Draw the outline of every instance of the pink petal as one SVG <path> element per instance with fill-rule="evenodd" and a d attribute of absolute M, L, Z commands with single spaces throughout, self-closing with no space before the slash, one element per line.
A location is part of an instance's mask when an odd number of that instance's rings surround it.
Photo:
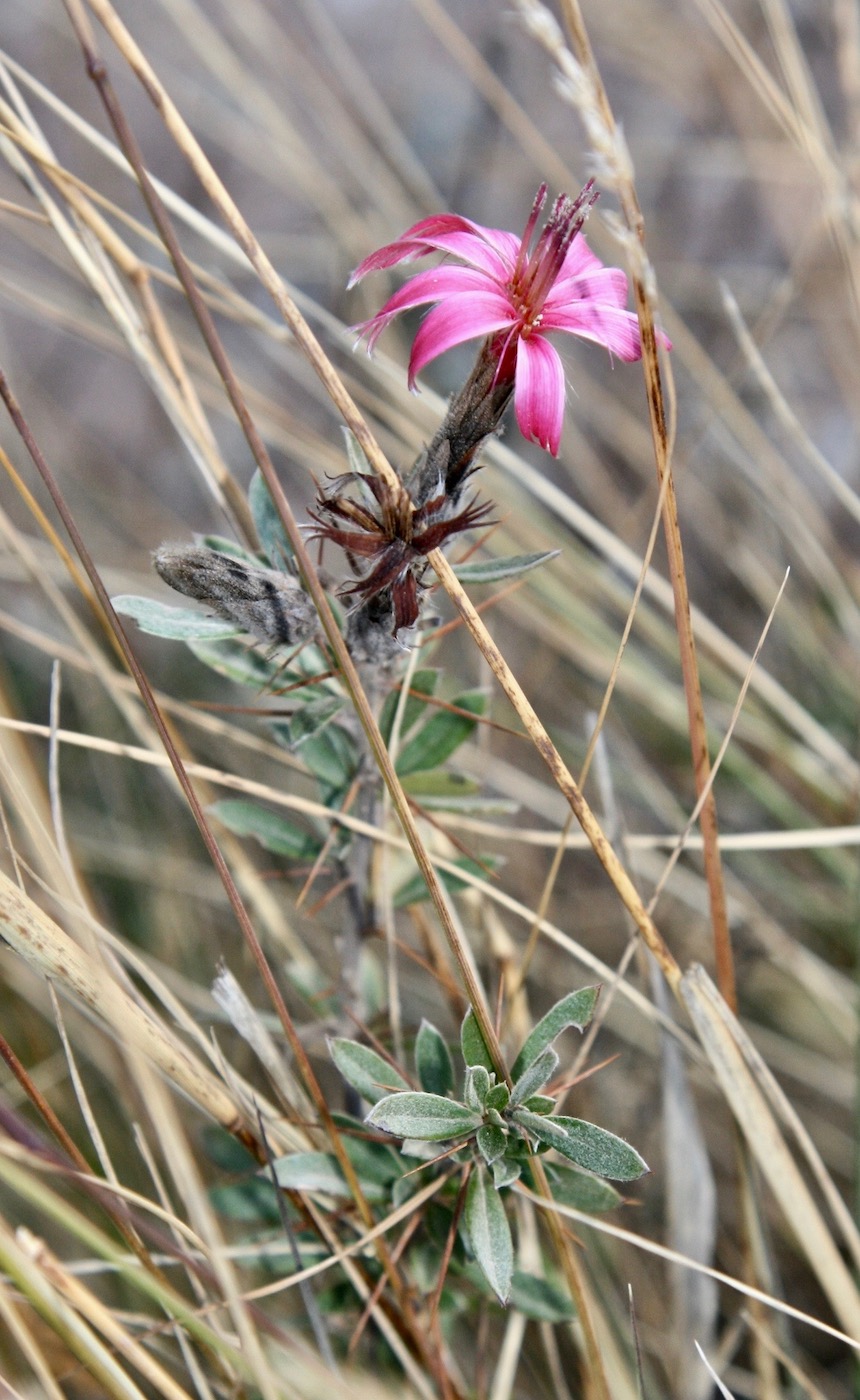
<path fill-rule="evenodd" d="M 627 277 L 623 270 L 611 267 L 604 267 L 572 277 L 557 279 L 547 296 L 545 304 L 548 309 L 563 308 L 566 303 L 592 300 L 621 308 L 626 308 L 628 289 Z"/>
<path fill-rule="evenodd" d="M 368 336 L 368 349 L 372 350 L 381 333 L 395 316 L 408 309 L 431 302 L 445 300 L 448 296 L 473 291 L 495 291 L 495 283 L 486 273 L 470 268 L 446 265 L 415 274 L 393 295 L 373 317 L 353 328 L 361 337 Z"/>
<path fill-rule="evenodd" d="M 592 251 L 583 236 L 580 234 L 575 237 L 566 254 L 558 275 L 560 280 L 578 276 L 598 270 L 603 266 L 602 261 Z"/>
<path fill-rule="evenodd" d="M 508 300 L 499 293 L 483 292 L 467 292 L 449 298 L 432 310 L 421 324 L 413 344 L 409 367 L 409 386 L 414 389 L 416 377 L 428 363 L 446 350 L 471 339 L 488 335 L 516 324 L 517 317 Z"/>
<path fill-rule="evenodd" d="M 443 214 L 425 219 L 414 225 L 400 238 L 376 251 L 363 260 L 351 275 L 348 286 L 352 287 L 368 273 L 385 269 L 405 261 L 413 261 L 433 251 L 450 253 L 502 280 L 511 274 L 520 242 L 514 235 L 505 231 L 485 228 L 457 215 Z"/>
<path fill-rule="evenodd" d="M 401 237 L 377 250 L 362 261 L 352 274 L 348 284 L 350 288 L 370 272 L 385 269 L 403 261 L 416 260 L 430 249 L 423 245 L 423 240 L 459 229 L 465 231 L 470 227 L 467 221 L 454 214 L 441 214 L 421 220 L 405 232 Z"/>
<path fill-rule="evenodd" d="M 515 410 L 520 430 L 527 439 L 536 442 L 557 457 L 562 429 L 565 398 L 564 372 L 561 360 L 554 348 L 539 334 L 533 334 L 526 339 L 520 339 L 517 352 L 515 387 Z"/>
<path fill-rule="evenodd" d="M 513 271 L 521 245 L 521 239 L 509 231 L 485 227 L 466 219 L 457 219 L 456 224 L 422 236 L 424 242 L 441 251 L 447 251 L 498 275 L 506 280 Z"/>
<path fill-rule="evenodd" d="M 586 301 L 545 311 L 541 323 L 541 333 L 556 330 L 563 330 L 602 345 L 623 360 L 632 361 L 641 359 L 641 341 L 638 320 L 635 314 L 603 303 Z"/>
<path fill-rule="evenodd" d="M 492 246 L 472 233 L 454 232 L 425 241 L 425 251 L 434 251 L 452 255 L 473 267 L 483 271 L 497 281 L 503 284 L 508 281 L 512 273 L 512 264 L 506 259 Z"/>

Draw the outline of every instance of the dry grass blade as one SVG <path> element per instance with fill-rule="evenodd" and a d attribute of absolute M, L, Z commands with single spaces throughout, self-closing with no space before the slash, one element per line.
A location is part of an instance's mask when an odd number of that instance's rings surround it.
<path fill-rule="evenodd" d="M 0 926 L 8 943 L 25 961 L 64 992 L 90 1009 L 109 1027 L 122 1045 L 127 1042 L 141 1052 L 173 1083 L 229 1131 L 240 1129 L 241 1121 L 236 1106 L 212 1074 L 151 1015 L 143 1010 L 99 963 L 82 950 L 48 915 L 0 872 Z"/>
<path fill-rule="evenodd" d="M 467 596 L 446 558 L 436 551 L 432 557 L 433 566 L 480 648 L 581 826 L 592 848 L 606 871 L 624 906 L 634 921 L 645 943 L 656 959 L 669 985 L 677 992 L 681 973 L 677 963 L 650 917 L 636 889 L 572 776 L 560 756 L 526 695 Z"/>
<path fill-rule="evenodd" d="M 91 1376 L 101 1385 L 104 1394 L 117 1400 L 144 1400 L 144 1393 L 115 1358 L 111 1344 L 102 1342 L 72 1302 L 64 1297 L 35 1240 L 31 1237 L 18 1237 L 3 1220 L 0 1224 L 0 1257 L 4 1273 L 13 1279 L 20 1292 L 58 1335 Z M 177 1387 L 173 1392 L 171 1400 L 188 1395 Z"/>
<path fill-rule="evenodd" d="M 681 993 L 726 1100 L 761 1171 L 781 1207 L 786 1222 L 806 1256 L 844 1329 L 860 1344 L 860 1293 L 779 1131 L 764 1094 L 755 1077 L 755 1057 L 746 1052 L 746 1034 L 721 998 L 703 969 L 695 967 L 683 976 Z"/>

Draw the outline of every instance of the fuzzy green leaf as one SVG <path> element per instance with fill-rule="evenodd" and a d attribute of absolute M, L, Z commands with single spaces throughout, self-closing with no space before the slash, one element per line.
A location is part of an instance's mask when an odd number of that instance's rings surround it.
<path fill-rule="evenodd" d="M 380 1142 L 372 1142 L 362 1138 L 344 1135 L 343 1145 L 366 1194 L 371 1186 L 386 1188 L 401 1177 L 404 1169 L 401 1159 L 395 1150 Z"/>
<path fill-rule="evenodd" d="M 476 780 L 456 771 L 444 770 L 418 772 L 405 776 L 402 780 L 405 791 L 417 798 L 424 804 L 437 800 L 445 800 L 453 803 L 473 798 L 480 793 L 480 785 Z"/>
<path fill-rule="evenodd" d="M 493 1086 L 489 1091 L 485 1099 L 485 1108 L 489 1110 L 493 1109 L 501 1113 L 507 1107 L 510 1100 L 510 1091 L 505 1083 L 501 1083 Z"/>
<path fill-rule="evenodd" d="M 528 1066 L 515 1082 L 511 1093 L 510 1102 L 511 1107 L 515 1107 L 539 1092 L 555 1072 L 559 1064 L 559 1056 L 550 1046 L 532 1062 Z"/>
<path fill-rule="evenodd" d="M 515 1079 L 568 1027 L 575 1026 L 582 1031 L 591 1019 L 600 990 L 599 985 L 585 988 L 569 994 L 556 1003 L 537 1024 L 527 1039 L 515 1061 L 512 1072 Z"/>
<path fill-rule="evenodd" d="M 490 1073 L 482 1064 L 468 1066 L 465 1078 L 464 1095 L 466 1104 L 470 1107 L 483 1111 L 485 1101 L 491 1087 Z"/>
<path fill-rule="evenodd" d="M 301 758 L 320 783 L 328 797 L 341 792 L 349 786 L 357 770 L 358 756 L 355 741 L 340 724 L 334 723 L 302 742 L 300 750 Z"/>
<path fill-rule="evenodd" d="M 343 425 L 343 431 L 350 471 L 355 474 L 373 474 L 374 470 L 370 463 L 364 450 L 352 430 Z"/>
<path fill-rule="evenodd" d="M 392 1090 L 408 1089 L 408 1085 L 397 1070 L 372 1049 L 353 1040 L 345 1038 L 331 1038 L 328 1043 L 331 1057 L 342 1075 L 368 1102 L 374 1103 L 390 1094 Z"/>
<path fill-rule="evenodd" d="M 212 1188 L 209 1194 L 213 1207 L 223 1216 L 231 1220 L 260 1227 L 280 1224 L 280 1214 L 277 1191 L 271 1181 L 256 1176 L 251 1179 Z"/>
<path fill-rule="evenodd" d="M 236 835 L 253 837 L 266 849 L 276 854 L 302 861 L 313 860 L 320 851 L 320 842 L 286 818 L 245 799 L 222 799 L 211 805 L 208 810 L 225 826 Z"/>
<path fill-rule="evenodd" d="M 548 1178 L 553 1199 L 561 1204 L 570 1206 L 587 1212 L 598 1213 L 616 1208 L 621 1202 L 621 1196 L 608 1182 L 573 1168 L 554 1166 L 548 1169 Z"/>
<path fill-rule="evenodd" d="M 467 1192 L 465 1211 L 465 1222 L 476 1261 L 502 1304 L 506 1304 L 510 1291 L 513 1269 L 513 1242 L 504 1204 L 486 1171 L 477 1168 L 472 1174 Z"/>
<path fill-rule="evenodd" d="M 241 634 L 241 629 L 234 623 L 195 610 L 171 606 L 148 598 L 129 595 L 121 595 L 111 599 L 116 613 L 133 618 L 140 630 L 150 635 L 173 640 L 218 639 L 232 638 Z"/>
<path fill-rule="evenodd" d="M 488 1166 L 504 1155 L 508 1142 L 507 1134 L 499 1127 L 492 1124 L 484 1124 L 478 1131 L 476 1135 L 476 1144 Z"/>
<path fill-rule="evenodd" d="M 476 720 L 464 715 L 441 709 L 429 719 L 419 730 L 417 734 L 404 745 L 397 757 L 396 770 L 400 777 L 419 771 L 432 770 L 441 765 L 469 736 L 475 728 Z M 486 704 L 486 695 L 480 691 L 471 691 L 455 697 L 451 704 L 476 716 L 483 714 Z"/>
<path fill-rule="evenodd" d="M 195 538 L 198 544 L 216 553 L 240 560 L 254 567 L 260 567 L 260 560 L 258 556 L 235 540 L 215 534 L 206 534 Z"/>
<path fill-rule="evenodd" d="M 565 1116 L 544 1117 L 519 1107 L 514 1113 L 514 1120 L 536 1139 L 587 1170 L 614 1180 L 635 1180 L 649 1170 L 646 1163 L 631 1145 L 615 1135 L 588 1122 Z"/>
<path fill-rule="evenodd" d="M 300 753 L 307 741 L 322 732 L 340 711 L 344 708 L 345 702 L 343 697 L 324 694 L 316 698 L 306 701 L 290 720 L 289 725 L 291 747 Z"/>
<path fill-rule="evenodd" d="M 200 661 L 218 674 L 242 685 L 249 686 L 258 691 L 266 690 L 272 685 L 279 672 L 278 662 L 265 656 L 257 649 L 251 648 L 244 642 L 235 641 L 228 638 L 223 640 L 203 639 L 188 641 L 189 648 Z"/>
<path fill-rule="evenodd" d="M 360 1180 L 372 1182 L 382 1186 L 388 1186 L 402 1176 L 404 1168 L 399 1151 L 385 1143 L 368 1139 L 366 1126 L 363 1121 L 346 1113 L 334 1111 L 331 1116 L 336 1126 L 344 1130 L 341 1139 L 346 1152 L 356 1170 Z"/>
<path fill-rule="evenodd" d="M 481 1065 L 490 1072 L 496 1070 L 471 1006 L 465 1015 L 461 1030 L 461 1051 L 466 1066 Z"/>
<path fill-rule="evenodd" d="M 280 518 L 274 506 L 267 485 L 258 469 L 252 477 L 248 493 L 248 503 L 261 546 L 271 567 L 282 568 L 285 561 L 292 557 L 293 551 Z"/>
<path fill-rule="evenodd" d="M 559 555 L 559 549 L 545 552 L 505 557 L 483 562 L 461 564 L 454 567 L 454 571 L 461 582 L 480 585 L 493 583 L 517 577 L 526 573 Z"/>
<path fill-rule="evenodd" d="M 366 1120 L 369 1125 L 382 1129 L 397 1137 L 433 1142 L 468 1136 L 483 1123 L 480 1114 L 453 1100 L 433 1094 L 409 1091 L 389 1095 L 378 1102 L 371 1110 Z"/>
<path fill-rule="evenodd" d="M 444 1039 L 436 1027 L 425 1019 L 423 1019 L 416 1039 L 415 1052 L 416 1066 L 421 1089 L 444 1097 L 450 1093 L 454 1082 L 454 1072 L 450 1052 Z"/>
<path fill-rule="evenodd" d="M 279 1186 L 286 1189 L 320 1192 L 341 1197 L 350 1197 L 351 1193 L 348 1185 L 334 1156 L 320 1152 L 301 1152 L 282 1157 L 274 1161 L 273 1168 Z M 385 1200 L 388 1194 L 380 1184 L 370 1179 L 361 1182 L 364 1193 L 369 1200 Z"/>
<path fill-rule="evenodd" d="M 552 1114 L 556 1106 L 556 1101 L 552 1096 L 538 1094 L 526 1099 L 523 1106 L 532 1112 L 543 1115 Z"/>
<path fill-rule="evenodd" d="M 527 1274 L 517 1270 L 513 1275 L 510 1296 L 510 1306 L 521 1312 L 529 1319 L 557 1324 L 570 1320 L 574 1312 L 569 1296 L 560 1288 L 542 1277 Z"/>
<path fill-rule="evenodd" d="M 259 1164 L 251 1152 L 231 1134 L 219 1125 L 212 1123 L 202 1127 L 200 1136 L 207 1158 L 223 1171 L 236 1174 L 256 1170 Z"/>
<path fill-rule="evenodd" d="M 492 1163 L 492 1167 L 494 1186 L 497 1191 L 512 1184 L 519 1179 L 523 1167 L 509 1154 L 508 1154 Z"/>

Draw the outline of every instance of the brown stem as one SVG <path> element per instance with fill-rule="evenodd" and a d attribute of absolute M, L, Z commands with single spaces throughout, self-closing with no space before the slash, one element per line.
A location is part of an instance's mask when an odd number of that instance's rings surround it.
<path fill-rule="evenodd" d="M 674 602 L 696 790 L 699 797 L 707 790 L 711 766 L 680 530 L 652 305 L 640 271 L 634 267 L 632 279 L 643 344 L 643 361 L 658 482 L 663 495 L 663 522 Z M 713 791 L 709 790 L 700 814 L 706 879 L 708 886 L 718 987 L 731 1008 L 737 1010 L 735 974 L 721 862 L 716 804 Z M 607 131 L 616 131 L 614 116 L 593 55 L 578 0 L 562 0 L 562 10 L 577 60 L 587 74 Z M 631 179 L 620 179 L 617 191 L 627 226 L 644 249 L 644 221 Z"/>

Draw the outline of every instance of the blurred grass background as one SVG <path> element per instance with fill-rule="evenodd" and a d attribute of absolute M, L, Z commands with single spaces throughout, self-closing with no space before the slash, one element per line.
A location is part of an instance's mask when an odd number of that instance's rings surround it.
<path fill-rule="evenodd" d="M 709 729 L 715 753 L 787 567 L 792 571 L 716 783 L 742 1021 L 794 1103 L 846 1199 L 853 1201 L 858 758 L 858 532 L 860 19 L 851 0 L 609 3 L 584 9 L 594 52 L 632 157 L 663 324 L 674 342 L 675 469 Z M 365 254 L 428 213 L 452 209 L 491 226 L 520 230 L 539 182 L 574 193 L 593 170 L 588 138 L 517 5 L 428 0 L 244 0 L 152 0 L 119 10 L 329 351 L 395 465 L 410 463 L 471 362 L 470 349 L 431 366 L 416 398 L 404 386 L 411 325 L 391 329 L 374 361 L 353 352 L 350 327 L 382 302 L 384 277 L 346 294 L 348 273 Z M 262 994 L 190 818 L 162 773 L 123 756 L 61 745 L 59 788 L 70 861 L 50 835 L 46 739 L 17 734 L 10 720 L 48 724 L 52 658 L 62 658 L 61 727 L 118 741 L 141 742 L 93 660 L 105 644 L 12 481 L 0 484 L 1 789 L 9 874 L 13 847 L 48 889 L 30 888 L 63 924 L 74 888 L 99 919 L 144 956 L 242 1074 L 251 1065 L 207 991 L 222 956 L 258 1004 Z M 185 431 L 166 412 L 165 375 L 148 374 L 22 177 L 8 138 L 0 175 L 0 361 L 113 593 L 164 594 L 148 566 L 155 545 L 230 525 Z M 502 523 L 486 547 L 498 555 L 558 547 L 561 556 L 491 608 L 485 620 L 574 771 L 581 762 L 613 663 L 658 501 L 642 375 L 588 345 L 566 347 L 570 400 L 559 461 L 522 442 L 512 425 L 480 481 Z M 183 202 L 178 218 L 185 251 L 210 281 L 220 329 L 299 519 L 319 479 L 344 469 L 338 418 L 135 81 L 105 39 L 107 63 L 152 173 Z M 113 143 L 62 6 L 54 0 L 7 0 L 0 22 L 5 132 L 14 111 L 84 188 L 99 191 L 104 215 L 148 270 L 212 431 L 213 450 L 244 489 L 253 466 L 161 249 L 143 234 L 147 215 L 129 178 L 104 149 Z M 670 591 L 659 539 L 605 725 L 600 772 L 587 789 L 647 899 L 695 801 Z M 660 1041 L 648 1016 L 616 996 L 591 1058 L 620 1057 L 576 1091 L 573 1109 L 632 1140 L 654 1168 L 623 1224 L 672 1244 Z M 467 763 L 491 791 L 519 803 L 515 820 L 452 827 L 472 848 L 505 855 L 497 886 L 528 910 L 536 908 L 567 809 L 524 740 L 485 731 Z M 624 913 L 590 852 L 566 853 L 546 913 L 572 944 L 542 940 L 528 978 L 529 1005 L 538 1014 L 562 991 L 592 978 L 576 947 L 614 967 L 631 939 Z M 735 1396 L 854 1395 L 854 1368 L 846 1347 L 802 1326 L 786 1330 L 754 1317 L 791 1363 L 769 1367 L 750 1340 L 741 1298 L 721 1293 L 714 1343 Z M 663 1264 L 625 1246 L 588 1239 L 597 1294 L 627 1353 L 626 1284 L 630 1280 L 654 1394 L 708 1394 L 664 1343 L 681 1325 Z M 91 1155 L 44 982 L 4 951 L 3 1031 L 84 1150 Z M 337 905 L 312 916 L 293 908 L 297 888 L 265 853 L 229 844 L 275 967 L 305 951 L 336 975 Z M 86 1020 L 69 1011 L 70 1034 L 119 1180 L 149 1193 L 153 1184 L 128 1126 L 147 1111 L 120 1058 Z M 301 775 L 255 735 L 253 721 L 184 711 L 177 719 L 194 760 L 250 778 L 303 790 Z M 728 1110 L 706 1071 L 691 1067 L 717 1190 L 716 1267 L 742 1274 L 744 1247 Z M 656 920 L 682 966 L 712 958 L 702 861 L 693 839 L 660 898 Z M 765 1287 L 832 1323 L 832 1316 L 786 1222 L 763 1191 L 760 1206 L 773 1271 Z M 157 688 L 175 699 L 249 704 L 248 692 L 220 685 L 177 645 L 133 638 Z M 490 893 L 468 897 L 462 914 L 483 969 L 520 955 L 530 924 Z M 488 682 L 475 648 L 456 633 L 433 656 L 459 684 Z M 586 231 L 603 260 L 623 263 L 607 189 Z M 404 1020 L 439 1013 L 433 983 L 404 963 Z M 0 441 L 45 509 L 51 509 L 4 418 Z M 636 956 L 625 977 L 650 998 L 649 971 Z M 20 1348 L 11 1347 L 4 1365 L 30 1395 Z M 527 1347 L 514 1394 L 536 1391 Z M 63 1394 L 89 1393 L 71 1363 Z M 198 1122 L 188 1136 L 206 1177 Z M 493 718 L 512 720 L 496 695 Z"/>

